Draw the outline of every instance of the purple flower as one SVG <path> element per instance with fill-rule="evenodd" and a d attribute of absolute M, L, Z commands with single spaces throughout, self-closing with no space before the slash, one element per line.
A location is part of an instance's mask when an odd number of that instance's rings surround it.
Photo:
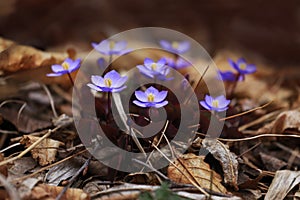
<path fill-rule="evenodd" d="M 107 55 L 118 55 L 123 54 L 123 51 L 124 53 L 127 45 L 127 42 L 125 41 L 121 41 L 117 42 L 110 40 L 104 40 L 99 43 L 92 43 L 92 45 L 94 49 L 102 54 Z"/>
<path fill-rule="evenodd" d="M 173 68 L 179 70 L 177 69 L 181 69 L 189 66 L 192 65 L 187 61 L 179 57 L 179 58 L 175 60 L 171 58 L 165 58 L 168 66 L 169 66 Z"/>
<path fill-rule="evenodd" d="M 49 77 L 53 77 L 60 76 L 65 74 L 70 73 L 78 69 L 80 66 L 81 59 L 77 59 L 73 61 L 72 59 L 68 58 L 64 60 L 62 64 L 59 65 L 59 64 L 52 65 L 51 68 L 54 73 L 50 73 L 46 75 Z"/>
<path fill-rule="evenodd" d="M 159 80 L 170 80 L 174 78 L 168 78 L 166 77 L 170 71 L 169 67 L 166 64 L 166 60 L 163 58 L 158 61 L 159 62 L 154 62 L 152 59 L 148 58 L 147 57 L 144 61 L 144 65 L 138 65 L 137 67 L 142 74 L 148 77 L 152 78 L 156 78 Z"/>
<path fill-rule="evenodd" d="M 165 40 L 161 40 L 160 43 L 161 47 L 166 50 L 176 54 L 182 54 L 188 51 L 190 47 L 190 43 L 187 41 L 178 42 L 176 41 L 170 42 Z"/>
<path fill-rule="evenodd" d="M 105 59 L 103 58 L 99 58 L 97 61 L 97 63 L 100 69 L 102 70 L 106 68 L 107 67 L 107 63 Z"/>
<path fill-rule="evenodd" d="M 238 71 L 238 73 L 242 75 L 254 73 L 256 70 L 256 66 L 252 64 L 247 64 L 244 58 L 241 58 L 237 60 L 237 62 L 232 61 L 234 60 L 228 59 L 229 64 L 236 70 Z"/>
<path fill-rule="evenodd" d="M 164 106 L 168 104 L 168 100 L 167 102 L 165 99 L 167 96 L 168 91 L 162 91 L 160 92 L 155 88 L 151 86 L 144 92 L 142 91 L 135 91 L 135 95 L 137 99 L 138 100 L 134 100 L 133 103 L 140 107 L 152 107 L 159 108 Z"/>
<path fill-rule="evenodd" d="M 231 71 L 218 71 L 218 79 L 224 81 L 229 81 L 231 82 L 236 81 L 240 81 L 244 80 L 244 76 L 242 75 L 240 75 Z M 236 77 L 239 76 L 238 78 Z"/>
<path fill-rule="evenodd" d="M 215 98 L 212 97 L 208 95 L 206 95 L 204 101 L 200 101 L 200 104 L 205 108 L 208 110 L 212 111 L 216 111 L 219 112 L 224 111 L 228 109 L 228 105 L 230 104 L 230 100 L 227 100 L 224 95 L 219 96 Z"/>
<path fill-rule="evenodd" d="M 101 92 L 119 92 L 126 88 L 124 85 L 127 80 L 128 77 L 127 76 L 121 77 L 119 73 L 114 70 L 110 71 L 111 72 L 106 73 L 104 77 L 93 75 L 91 77 L 91 82 L 93 82 L 86 85 L 92 89 Z"/>

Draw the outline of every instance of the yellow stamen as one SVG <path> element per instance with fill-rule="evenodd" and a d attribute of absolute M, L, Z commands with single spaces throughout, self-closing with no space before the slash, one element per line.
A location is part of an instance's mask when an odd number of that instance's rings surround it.
<path fill-rule="evenodd" d="M 239 65 L 239 68 L 243 70 L 244 70 L 248 67 L 247 66 L 244 62 L 243 64 Z"/>
<path fill-rule="evenodd" d="M 175 41 L 173 42 L 172 43 L 172 48 L 177 49 L 178 49 L 179 45 L 179 43 Z"/>
<path fill-rule="evenodd" d="M 110 41 L 109 45 L 110 49 L 113 49 L 115 46 L 115 42 L 114 41 Z"/>
<path fill-rule="evenodd" d="M 104 80 L 105 86 L 110 87 L 111 87 L 112 83 L 112 80 L 108 78 L 107 78 Z"/>
<path fill-rule="evenodd" d="M 216 108 L 220 107 L 219 106 L 219 101 L 217 100 L 213 100 L 212 102 L 212 106 Z"/>
<path fill-rule="evenodd" d="M 64 62 L 61 64 L 64 70 L 68 70 L 70 66 L 69 65 L 67 62 Z"/>
<path fill-rule="evenodd" d="M 157 64 L 156 63 L 152 63 L 151 65 L 151 69 L 154 70 L 156 70 L 157 66 Z"/>
<path fill-rule="evenodd" d="M 153 102 L 154 100 L 154 95 L 151 93 L 147 96 L 148 102 Z"/>

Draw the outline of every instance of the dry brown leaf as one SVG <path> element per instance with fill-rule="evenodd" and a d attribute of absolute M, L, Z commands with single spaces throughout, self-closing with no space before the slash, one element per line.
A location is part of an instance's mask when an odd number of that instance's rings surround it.
<path fill-rule="evenodd" d="M 290 191 L 296 186 L 300 183 L 300 171 L 294 171 L 284 170 L 280 170 L 282 171 L 277 171 L 273 180 L 265 197 L 266 200 L 283 200 Z"/>
<path fill-rule="evenodd" d="M 168 170 L 168 177 L 175 182 L 179 183 L 190 184 L 191 184 L 190 180 L 188 179 L 195 180 L 200 186 L 200 187 L 208 189 L 212 189 L 212 191 L 225 194 L 227 191 L 225 187 L 221 184 L 222 179 L 220 175 L 215 172 L 216 171 L 211 170 L 209 164 L 205 163 L 204 161 L 204 157 L 193 155 L 195 154 L 188 153 L 190 154 L 185 154 L 183 155 L 174 162 L 174 165 L 178 167 L 177 168 L 172 165 L 169 165 Z"/>
<path fill-rule="evenodd" d="M 132 173 L 127 175 L 124 179 L 125 182 L 137 184 L 141 184 L 146 183 L 146 184 L 155 185 L 159 184 L 159 181 L 157 177 L 154 173 L 148 173 L 138 172 L 136 173 Z"/>
<path fill-rule="evenodd" d="M 7 165 L 3 165 L 1 166 L 0 167 L 0 173 L 6 177 L 7 177 L 8 173 Z M 0 162 L 4 160 L 4 157 L 2 153 L 0 153 Z"/>
<path fill-rule="evenodd" d="M 8 178 L 6 178 L 10 181 L 17 179 L 23 176 L 31 170 L 35 168 L 37 164 L 35 160 L 31 157 L 23 157 L 14 161 L 12 166 L 9 168 L 8 173 Z"/>
<path fill-rule="evenodd" d="M 205 138 L 202 142 L 204 148 L 206 148 L 213 156 L 213 157 L 219 161 L 222 167 L 224 174 L 224 182 L 227 184 L 231 185 L 236 190 L 238 190 L 238 185 L 237 181 L 238 177 L 238 163 L 237 156 L 229 150 L 228 146 L 219 141 L 215 139 L 213 139 Z"/>
<path fill-rule="evenodd" d="M 276 119 L 272 122 L 259 129 L 258 132 L 259 134 L 266 133 L 280 134 L 287 130 L 288 129 L 295 129 L 300 132 L 300 112 L 297 110 L 292 110 L 288 111 L 285 111 L 278 115 Z"/>
<path fill-rule="evenodd" d="M 41 166 L 44 166 L 49 164 L 55 161 L 55 157 L 57 152 L 57 148 L 63 144 L 62 142 L 47 138 L 45 139 L 33 149 L 31 151 L 32 157 L 38 161 Z M 25 145 L 26 149 L 28 147 L 41 138 L 39 137 L 28 135 L 24 135 L 21 140 L 20 143 L 24 145 Z"/>
<path fill-rule="evenodd" d="M 49 170 L 46 174 L 45 180 L 47 180 L 47 183 L 53 185 L 58 185 L 62 182 L 61 181 L 67 180 L 75 174 L 80 168 L 82 164 L 83 163 L 76 162 L 76 160 L 75 159 L 71 159 L 69 160 L 64 162 L 49 169 Z"/>
<path fill-rule="evenodd" d="M 43 66 L 48 66 L 53 64 L 62 62 L 68 55 L 67 53 L 53 53 L 45 52 L 41 51 L 29 46 L 25 46 L 16 44 L 11 41 L 7 41 L 0 37 L 0 46 L 3 50 L 0 53 L 0 70 L 6 72 L 15 72 L 21 70 L 37 68 Z"/>
<path fill-rule="evenodd" d="M 2 114 L 4 119 L 7 120 L 13 124 L 17 129 L 19 131 L 26 133 L 30 133 L 35 131 L 39 129 L 44 129 L 50 127 L 52 124 L 50 120 L 43 119 L 39 119 L 35 116 L 33 112 L 24 111 L 20 114 L 19 115 L 19 110 L 21 110 L 17 107 L 7 108 L 1 107 L 0 110 L 0 114 Z"/>
<path fill-rule="evenodd" d="M 23 199 L 26 200 L 55 200 L 55 199 L 60 193 L 63 189 L 65 187 L 54 186 L 43 184 L 39 184 L 39 185 L 33 188 L 30 195 L 27 197 Z M 69 188 L 66 192 L 62 197 L 61 200 L 88 200 L 90 199 L 89 195 L 84 192 L 80 189 L 73 188 Z"/>
<path fill-rule="evenodd" d="M 262 152 L 259 152 L 259 154 L 264 165 L 268 171 L 276 172 L 276 171 L 281 169 L 286 166 L 287 166 L 287 163 L 273 156 L 266 154 Z"/>

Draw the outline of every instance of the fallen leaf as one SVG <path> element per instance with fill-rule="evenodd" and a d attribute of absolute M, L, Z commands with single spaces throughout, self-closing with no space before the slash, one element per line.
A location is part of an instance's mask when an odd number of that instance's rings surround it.
<path fill-rule="evenodd" d="M 8 108 L 0 107 L 0 112 L 3 116 L 3 118 L 7 120 L 13 124 L 18 130 L 19 131 L 26 133 L 30 133 L 40 129 L 44 129 L 50 127 L 52 124 L 50 120 L 51 119 L 47 120 L 38 119 L 33 113 L 26 110 L 23 110 L 20 114 L 19 111 L 20 109 L 17 107 L 12 107 Z"/>
<path fill-rule="evenodd" d="M 270 200 L 268 199 L 277 200 L 283 200 L 290 191 L 296 186 L 300 183 L 300 171 L 294 171 L 284 170 L 280 170 L 282 171 L 277 171 L 273 180 L 271 184 L 265 197 L 265 199 Z"/>
<path fill-rule="evenodd" d="M 43 184 L 39 184 L 39 185 L 33 188 L 30 195 L 22 199 L 27 200 L 55 200 L 55 199 L 60 193 L 63 189 L 65 187 L 54 186 Z M 73 188 L 69 188 L 66 192 L 62 197 L 61 200 L 71 200 L 69 199 L 76 200 L 89 200 L 90 198 L 88 194 L 84 192 L 82 191 L 84 190 Z"/>
<path fill-rule="evenodd" d="M 0 167 L 0 173 L 6 177 L 7 177 L 8 173 L 7 165 L 3 165 L 1 166 Z M 2 153 L 0 153 L 0 162 L 4 160 L 4 157 Z"/>
<path fill-rule="evenodd" d="M 39 162 L 40 165 L 43 166 L 47 165 L 55 161 L 55 157 L 57 152 L 57 148 L 62 145 L 64 145 L 62 142 L 47 138 L 45 139 L 33 149 L 31 151 L 32 157 Z M 27 148 L 39 139 L 41 138 L 39 137 L 28 135 L 24 135 L 21 140 L 20 143 L 26 147 Z"/>
<path fill-rule="evenodd" d="M 22 182 L 18 187 L 18 192 L 20 196 L 22 199 L 25 198 L 31 194 L 31 190 L 40 182 L 40 180 L 36 178 L 28 178 L 23 181 Z"/>
<path fill-rule="evenodd" d="M 213 156 L 213 157 L 219 161 L 222 167 L 224 174 L 224 181 L 225 183 L 230 185 L 230 186 L 234 187 L 235 190 L 238 190 L 238 182 L 237 184 L 238 176 L 238 163 L 237 156 L 229 150 L 228 146 L 219 141 L 215 139 L 205 138 L 202 142 L 204 148 L 206 148 Z"/>
<path fill-rule="evenodd" d="M 288 111 L 285 111 L 278 115 L 276 119 L 272 122 L 267 124 L 263 127 L 258 130 L 258 134 L 267 133 L 280 134 L 287 130 L 288 129 L 295 129 L 300 132 L 300 112 L 297 110 L 292 110 Z"/>
<path fill-rule="evenodd" d="M 221 184 L 222 179 L 220 175 L 215 172 L 216 171 L 211 170 L 209 164 L 205 163 L 204 161 L 204 157 L 193 155 L 195 154 L 188 153 L 190 154 L 185 154 L 183 155 L 174 162 L 174 165 L 178 167 L 177 168 L 170 164 L 167 171 L 168 171 L 168 177 L 175 182 L 180 183 L 187 184 L 191 184 L 190 180 L 188 179 L 194 180 L 203 188 L 210 189 L 215 192 L 226 194 L 227 192 L 226 188 Z"/>
<path fill-rule="evenodd" d="M 8 180 L 11 181 L 15 179 L 19 178 L 23 176 L 28 172 L 34 168 L 37 164 L 35 160 L 31 157 L 23 157 L 14 161 L 12 166 L 9 168 L 8 173 Z"/>
<path fill-rule="evenodd" d="M 1 36 L 0 39 L 0 52 L 4 51 L 6 49 L 14 44 L 14 42 L 10 40 L 2 38 Z"/>
<path fill-rule="evenodd" d="M 287 163 L 273 156 L 260 152 L 259 154 L 264 165 L 268 171 L 270 171 L 274 172 L 281 169 L 286 166 L 287 166 Z"/>
<path fill-rule="evenodd" d="M 146 183 L 147 184 L 154 185 L 159 184 L 159 180 L 157 178 L 154 173 L 148 173 L 138 172 L 136 173 L 132 173 L 127 175 L 124 179 L 125 181 L 129 183 L 140 184 Z"/>
<path fill-rule="evenodd" d="M 74 159 L 71 159 L 67 161 L 53 167 L 49 169 L 48 173 L 47 173 L 45 178 L 48 182 L 48 184 L 53 185 L 59 185 L 61 181 L 69 179 L 71 177 L 80 169 L 81 165 L 80 163 L 75 161 Z"/>
<path fill-rule="evenodd" d="M 29 46 L 25 46 L 16 44 L 11 41 L 5 41 L 5 39 L 1 38 L 0 37 L 1 44 L 0 46 L 4 46 L 3 50 L 0 53 L 0 70 L 4 71 L 5 72 L 15 72 L 21 70 L 31 69 L 36 68 L 43 66 L 48 66 L 53 64 L 62 62 L 68 55 L 67 53 L 53 53 L 45 52 L 41 51 Z"/>

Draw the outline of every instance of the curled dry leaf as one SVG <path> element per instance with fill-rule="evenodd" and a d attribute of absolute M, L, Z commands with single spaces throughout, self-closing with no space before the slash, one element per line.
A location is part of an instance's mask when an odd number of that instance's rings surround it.
<path fill-rule="evenodd" d="M 37 68 L 43 66 L 48 66 L 53 64 L 62 62 L 68 55 L 65 53 L 53 53 L 45 52 L 41 51 L 29 46 L 25 46 L 16 44 L 11 41 L 8 41 L 0 37 L 0 50 L 2 50 L 0 53 L 0 70 L 6 72 L 15 72 L 21 70 Z"/>
<path fill-rule="evenodd" d="M 219 161 L 222 167 L 224 174 L 224 182 L 227 184 L 231 185 L 236 190 L 238 190 L 238 185 L 237 181 L 238 177 L 238 163 L 237 156 L 229 150 L 228 146 L 219 141 L 215 139 L 205 138 L 202 142 L 204 148 L 206 148 L 213 156 L 213 157 Z"/>
<path fill-rule="evenodd" d="M 31 151 L 32 157 L 38 161 L 41 166 L 43 166 L 47 165 L 51 163 L 55 160 L 55 157 L 57 152 L 57 148 L 62 145 L 63 145 L 63 143 L 52 139 L 47 138 L 45 139 L 33 149 Z M 27 135 L 24 135 L 21 140 L 20 142 L 23 146 L 24 144 L 26 148 L 30 146 L 39 139 L 41 138 L 39 137 Z"/>
<path fill-rule="evenodd" d="M 23 199 L 26 200 L 55 200 L 55 199 L 60 193 L 63 189 L 65 187 L 54 186 L 43 184 L 39 184 L 31 190 L 31 194 L 25 198 Z M 62 197 L 61 200 L 68 200 L 72 199 L 73 200 L 88 200 L 90 199 L 89 195 L 84 192 L 80 189 L 73 188 L 69 188 L 66 192 Z"/>
<path fill-rule="evenodd" d="M 203 188 L 210 189 L 215 192 L 226 194 L 227 192 L 226 188 L 221 184 L 222 179 L 220 175 L 215 172 L 216 171 L 211 170 L 209 164 L 205 163 L 204 161 L 204 157 L 193 155 L 195 154 L 188 153 L 190 154 L 185 154 L 183 155 L 174 162 L 174 165 L 170 164 L 167 171 L 168 171 L 168 177 L 175 182 L 180 183 L 187 184 L 191 184 L 190 180 L 194 180 L 195 182 L 199 184 L 199 186 Z"/>
<path fill-rule="evenodd" d="M 265 199 L 270 200 L 268 199 L 277 200 L 283 200 L 286 196 L 295 186 L 299 185 L 300 181 L 300 171 L 294 171 L 284 170 L 280 170 L 282 171 L 277 171 L 273 180 L 265 197 Z"/>
<path fill-rule="evenodd" d="M 259 134 L 266 133 L 280 134 L 287 130 L 288 129 L 295 129 L 300 132 L 300 112 L 297 110 L 292 110 L 288 111 L 285 111 L 278 115 L 276 119 L 272 122 L 259 129 L 258 132 Z"/>

